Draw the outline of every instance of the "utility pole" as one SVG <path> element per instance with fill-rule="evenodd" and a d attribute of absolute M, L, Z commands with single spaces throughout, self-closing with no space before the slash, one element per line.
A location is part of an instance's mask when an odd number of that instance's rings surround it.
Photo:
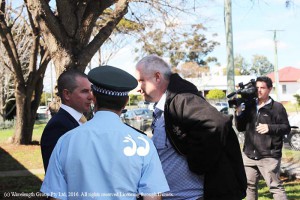
<path fill-rule="evenodd" d="M 279 83 L 278 66 L 278 61 L 277 46 L 277 42 L 278 42 L 276 38 L 276 35 L 277 31 L 284 31 L 282 30 L 278 30 L 274 29 L 276 30 L 269 30 L 267 31 L 272 31 L 274 34 L 273 38 L 274 44 L 274 59 L 275 57 L 274 64 L 274 71 L 275 87 L 275 94 L 278 102 L 279 100 L 280 102 L 279 87 L 280 86 Z"/>
<path fill-rule="evenodd" d="M 51 89 L 51 102 L 53 99 L 53 95 L 54 97 L 53 90 L 54 92 L 53 87 L 53 74 L 52 70 L 54 63 L 53 65 L 53 61 L 50 61 L 50 72 L 51 86 L 50 85 Z M 45 102 L 47 102 L 46 105 L 48 105 L 48 101 Z"/>
<path fill-rule="evenodd" d="M 233 40 L 232 21 L 232 13 L 231 0 L 225 0 L 224 5 L 225 30 L 226 36 L 226 40 L 227 60 L 227 94 L 229 94 L 235 91 L 235 87 L 234 70 L 234 64 L 233 45 Z"/>

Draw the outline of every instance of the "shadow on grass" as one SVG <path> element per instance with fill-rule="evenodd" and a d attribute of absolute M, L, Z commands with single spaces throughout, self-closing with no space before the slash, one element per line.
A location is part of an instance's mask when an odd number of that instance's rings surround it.
<path fill-rule="evenodd" d="M 20 163 L 15 159 L 6 151 L 0 147 L 0 162 L 2 166 L 0 172 L 0 199 L 5 199 L 20 200 L 24 199 L 43 200 L 47 199 L 43 195 L 43 194 L 39 192 L 40 187 L 42 183 L 41 177 L 35 175 L 30 172 Z M 3 167 L 5 169 L 13 168 L 19 170 L 9 172 L 7 171 L 3 171 Z"/>

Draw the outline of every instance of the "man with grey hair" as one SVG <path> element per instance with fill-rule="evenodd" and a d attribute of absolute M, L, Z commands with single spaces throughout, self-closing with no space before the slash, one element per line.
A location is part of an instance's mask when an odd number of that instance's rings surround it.
<path fill-rule="evenodd" d="M 136 66 L 136 77 L 139 83 L 138 90 L 143 96 L 146 101 L 155 102 L 154 119 L 152 124 L 153 132 L 153 141 L 158 151 L 169 186 L 171 195 L 163 198 L 178 200 L 184 199 L 197 200 L 203 199 L 208 200 L 218 199 L 219 200 L 237 200 L 245 197 L 246 185 L 246 178 L 239 145 L 236 135 L 232 127 L 232 118 L 219 112 L 204 99 L 193 84 L 183 79 L 177 74 L 172 74 L 170 67 L 164 60 L 156 55 L 149 55 L 140 60 Z"/>

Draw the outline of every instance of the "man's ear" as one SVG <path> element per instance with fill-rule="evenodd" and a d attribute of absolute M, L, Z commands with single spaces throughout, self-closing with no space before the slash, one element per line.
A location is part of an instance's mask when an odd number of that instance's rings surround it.
<path fill-rule="evenodd" d="M 64 88 L 62 95 L 63 93 L 63 97 L 62 98 L 68 101 L 68 99 L 69 101 L 71 97 L 70 96 L 71 92 L 69 90 L 65 89 Z"/>
<path fill-rule="evenodd" d="M 160 72 L 156 72 L 154 75 L 155 77 L 155 79 L 158 83 L 160 81 L 162 77 L 160 76 L 162 76 Z"/>
<path fill-rule="evenodd" d="M 270 93 L 272 91 L 273 87 L 268 88 L 270 89 Z"/>

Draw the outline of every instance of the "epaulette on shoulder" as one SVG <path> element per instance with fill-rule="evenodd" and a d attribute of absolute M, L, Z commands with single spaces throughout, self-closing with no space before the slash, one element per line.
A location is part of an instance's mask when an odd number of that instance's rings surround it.
<path fill-rule="evenodd" d="M 133 127 L 126 123 L 123 123 L 126 125 L 140 133 L 144 135 L 148 135 L 147 134 L 138 129 Z"/>

